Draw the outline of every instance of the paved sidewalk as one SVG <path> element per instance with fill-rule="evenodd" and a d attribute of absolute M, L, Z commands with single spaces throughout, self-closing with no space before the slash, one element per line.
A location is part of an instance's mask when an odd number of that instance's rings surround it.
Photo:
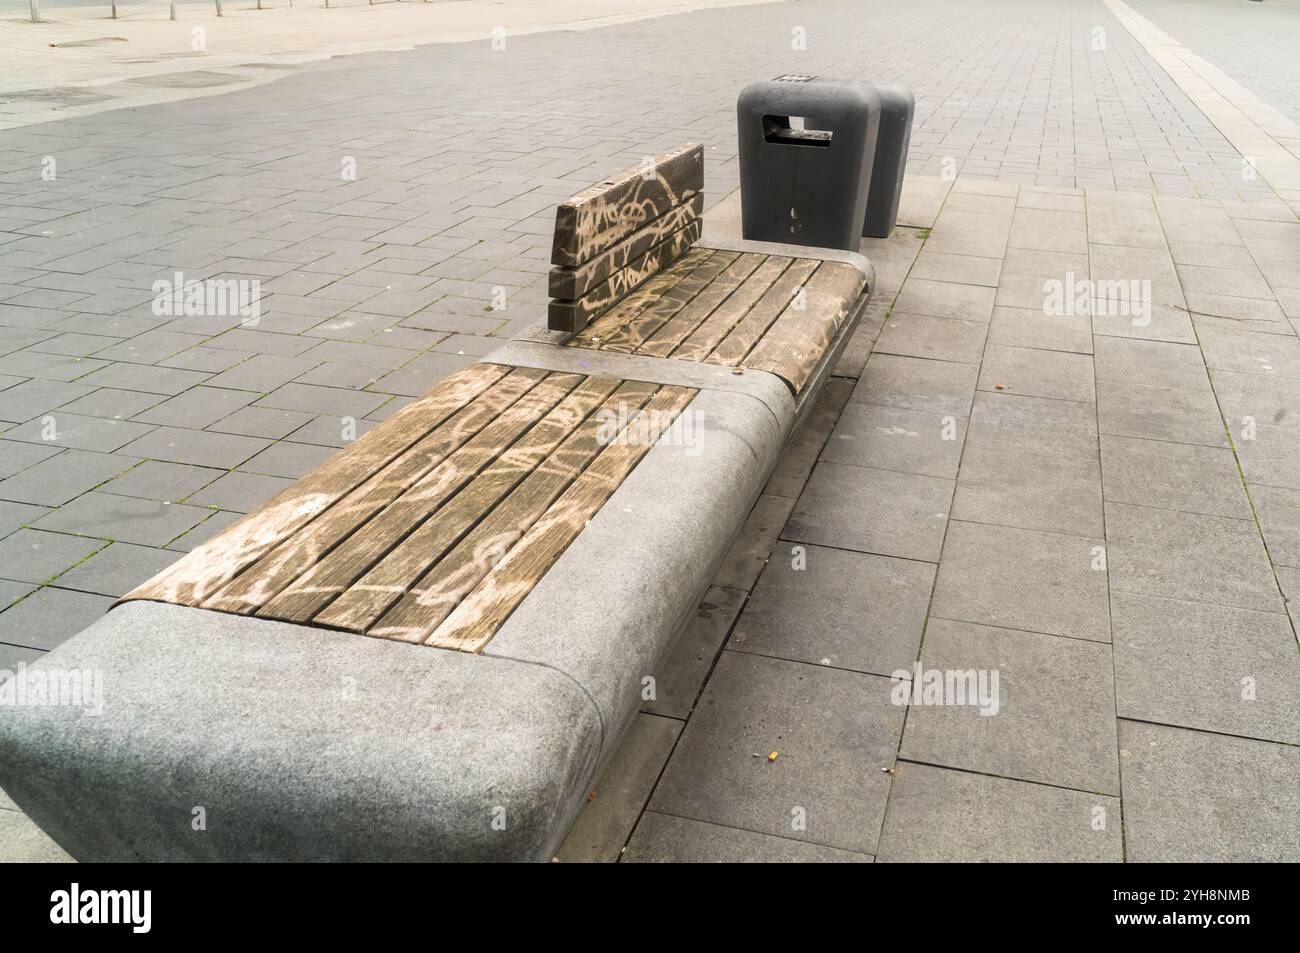
<path fill-rule="evenodd" d="M 735 190 L 734 95 L 747 79 L 795 70 L 908 83 L 919 97 L 902 225 L 891 239 L 866 243 L 881 280 L 870 311 L 807 428 L 791 448 L 624 745 L 566 843 L 561 859 L 1113 860 L 1292 859 L 1300 857 L 1300 665 L 1286 593 L 1300 593 L 1300 279 L 1300 221 L 1264 175 L 1243 178 L 1243 156 L 1179 86 L 1101 0 L 816 1 L 707 11 L 590 31 L 515 37 L 503 53 L 478 43 L 357 56 L 238 93 L 8 130 L 0 144 L 0 589 L 0 669 L 40 655 L 102 613 L 116 597 L 238 517 L 438 380 L 541 317 L 554 202 L 616 168 L 689 138 L 705 143 L 709 201 Z M 260 322 L 154 315 L 152 283 L 182 270 L 186 278 L 260 278 L 264 297 Z M 891 703 L 892 673 L 921 668 L 999 671 L 1001 710 Z M 0 798 L 0 855 L 15 858 L 54 850 Z M 1119 314 L 1044 305 L 1052 281 Z M 734 197 L 711 212 L 711 229 L 733 220 Z M 1127 314 L 1129 280 L 1150 316 Z"/>

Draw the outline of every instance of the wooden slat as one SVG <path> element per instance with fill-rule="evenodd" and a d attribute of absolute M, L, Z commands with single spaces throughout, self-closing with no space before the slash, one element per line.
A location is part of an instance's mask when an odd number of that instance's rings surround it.
<path fill-rule="evenodd" d="M 591 348 L 598 348 L 601 342 L 619 328 L 628 323 L 689 274 L 691 269 L 702 261 L 710 254 L 710 250 L 696 247 L 687 252 L 673 267 L 654 276 L 577 334 L 568 342 L 568 346 Z"/>
<path fill-rule="evenodd" d="M 697 193 L 681 205 L 676 206 L 589 261 L 574 268 L 556 266 L 549 273 L 549 294 L 555 298 L 571 300 L 581 296 L 682 228 L 696 221 L 703 212 L 703 193 Z"/>
<path fill-rule="evenodd" d="M 700 145 L 689 143 L 655 159 L 652 168 L 640 163 L 577 194 L 557 207 L 552 259 L 553 264 L 573 267 L 586 262 L 615 245 L 636 230 L 703 190 L 703 151 Z"/>
<path fill-rule="evenodd" d="M 308 621 L 337 596 L 431 520 L 445 520 L 448 505 L 491 464 L 496 471 L 513 472 L 521 456 L 512 445 L 522 436 L 525 447 L 534 446 L 534 454 L 544 455 L 550 446 L 536 441 L 536 424 L 570 396 L 582 379 L 578 374 L 552 374 L 445 460 L 317 563 L 261 610 L 260 615 L 292 621 Z"/>
<path fill-rule="evenodd" d="M 806 259 L 796 259 L 735 326 L 705 360 L 710 363 L 736 366 L 742 361 L 817 269 L 818 261 Z"/>
<path fill-rule="evenodd" d="M 548 308 L 548 329 L 560 331 L 579 331 L 594 318 L 603 313 L 648 279 L 666 268 L 685 253 L 700 236 L 703 223 L 697 220 L 683 227 L 576 300 L 571 301 L 552 299 Z"/>
<path fill-rule="evenodd" d="M 422 640 L 492 568 L 599 454 L 621 433 L 616 422 L 630 420 L 659 390 L 655 385 L 629 382 L 570 440 L 563 457 L 557 457 L 532 476 L 493 511 L 443 559 L 431 567 L 391 609 L 369 629 L 371 635 L 417 642 Z"/>
<path fill-rule="evenodd" d="M 770 330 L 742 363 L 744 367 L 771 372 L 784 379 L 796 395 L 802 390 L 813 370 L 831 343 L 865 284 L 865 278 L 858 269 L 845 263 L 823 262 L 807 285 L 803 311 L 788 306 Z"/>
<path fill-rule="evenodd" d="M 361 439 L 352 444 L 323 465 L 123 598 L 146 599 L 193 606 L 198 604 L 384 466 L 506 375 L 508 367 L 479 363 L 455 373 Z"/>
<path fill-rule="evenodd" d="M 637 350 L 638 354 L 657 357 L 667 357 L 745 281 L 767 257 L 760 254 L 746 253 L 740 255 L 684 308 L 663 326 Z"/>
<path fill-rule="evenodd" d="M 600 346 L 602 350 L 632 353 L 666 322 L 683 308 L 715 277 L 736 258 L 736 252 L 719 251 L 713 253 L 691 269 L 685 277 L 634 318 L 603 340 Z"/>
<path fill-rule="evenodd" d="M 734 292 L 672 353 L 672 357 L 684 360 L 703 361 L 755 304 L 780 277 L 793 259 L 770 255 L 741 286 Z"/>
<path fill-rule="evenodd" d="M 609 445 L 490 572 L 424 640 L 427 645 L 479 652 L 614 492 L 671 423 L 671 418 L 685 409 L 697 392 L 687 388 L 665 386 L 646 406 L 645 411 L 629 429 L 628 439 Z"/>

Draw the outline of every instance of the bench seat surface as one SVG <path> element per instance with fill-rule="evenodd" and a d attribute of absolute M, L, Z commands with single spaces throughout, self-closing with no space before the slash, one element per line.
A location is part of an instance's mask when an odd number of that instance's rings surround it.
<path fill-rule="evenodd" d="M 290 488 L 124 598 L 173 603 L 467 651 L 480 651 L 697 392 L 685 387 L 481 363 L 458 372 Z"/>
<path fill-rule="evenodd" d="M 859 268 L 845 262 L 732 251 L 696 246 L 588 325 L 568 342 L 569 346 L 731 366 L 771 372 L 781 378 L 797 397 L 807 385 L 814 369 L 847 318 L 867 279 Z"/>

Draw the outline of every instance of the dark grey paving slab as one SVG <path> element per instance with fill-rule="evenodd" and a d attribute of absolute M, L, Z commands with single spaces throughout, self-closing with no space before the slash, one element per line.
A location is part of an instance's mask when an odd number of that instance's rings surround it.
<path fill-rule="evenodd" d="M 759 498 L 724 558 L 714 577 L 713 585 L 748 591 L 753 588 L 794 506 L 794 499 L 764 492 Z"/>
<path fill-rule="evenodd" d="M 1119 726 L 1127 859 L 1132 862 L 1294 862 L 1300 859 L 1300 810 L 1297 805 L 1296 777 L 1300 776 L 1300 747 L 1120 719 Z"/>
<path fill-rule="evenodd" d="M 135 416 L 134 421 L 162 426 L 201 429 L 210 425 L 261 397 L 261 392 L 206 386 L 195 387 L 168 399 Z"/>
<path fill-rule="evenodd" d="M 67 450 L 62 453 L 44 460 L 5 480 L 0 482 L 0 499 L 51 506 L 59 506 L 111 479 L 131 467 L 137 461 L 122 455 L 75 450 Z"/>
<path fill-rule="evenodd" d="M 5 433 L 6 440 L 17 440 L 108 453 L 119 449 L 128 443 L 149 433 L 153 428 L 148 425 L 109 418 L 88 416 L 56 411 L 13 428 Z"/>
<path fill-rule="evenodd" d="M 100 388 L 85 396 L 64 405 L 60 410 L 66 412 L 93 416 L 128 419 L 167 399 L 161 395 L 110 388 Z"/>
<path fill-rule="evenodd" d="M 654 697 L 643 701 L 641 708 L 643 712 L 685 720 L 689 715 L 714 663 L 748 595 L 745 591 L 712 585 L 706 593 L 695 614 L 671 650 L 667 659 L 654 674 Z"/>
<path fill-rule="evenodd" d="M 817 465 L 781 536 L 788 540 L 933 562 L 939 558 L 954 481 L 825 462 Z"/>
<path fill-rule="evenodd" d="M 243 514 L 221 511 L 211 513 L 202 523 L 168 544 L 167 549 L 182 552 L 187 552 L 206 542 L 242 518 Z"/>
<path fill-rule="evenodd" d="M 650 802 L 651 810 L 846 849 L 874 853 L 890 777 L 882 771 L 893 763 L 904 710 L 889 703 L 887 679 L 733 652 L 724 652 Z"/>
<path fill-rule="evenodd" d="M 916 657 L 936 569 L 927 563 L 815 546 L 793 546 L 782 543 L 773 554 L 739 620 L 729 643 L 729 649 L 888 676 L 899 668 L 909 668 Z"/>
<path fill-rule="evenodd" d="M 1296 653 L 1294 633 L 1285 615 L 1117 592 L 1112 594 L 1112 619 L 1118 713 L 1121 717 L 1296 744 L 1300 742 L 1300 657 Z"/>
<path fill-rule="evenodd" d="M 920 410 L 852 402 L 844 410 L 821 455 L 821 460 L 949 479 L 956 478 L 965 434 L 966 418 Z"/>
<path fill-rule="evenodd" d="M 1092 460 L 1097 458 L 1097 411 L 1086 403 L 996 392 L 979 391 L 975 396 L 967 438 L 968 445 L 998 442 L 1005 444 L 1017 443 L 1026 450 L 1039 453 L 1068 454 Z"/>
<path fill-rule="evenodd" d="M 296 479 L 311 471 L 335 454 L 335 448 L 281 441 L 273 444 L 243 463 L 240 469 L 252 473 L 285 478 Z"/>
<path fill-rule="evenodd" d="M 36 528 L 50 531 L 71 533 L 154 546 L 162 546 L 185 533 L 209 515 L 208 510 L 176 503 L 170 504 L 92 491 L 37 520 Z"/>
<path fill-rule="evenodd" d="M 220 432 L 275 439 L 284 438 L 297 431 L 314 418 L 310 414 L 265 407 L 245 407 L 210 425 L 206 428 Z M 336 419 L 331 419 L 332 429 L 341 430 Z"/>
<path fill-rule="evenodd" d="M 108 597 L 46 586 L 0 613 L 0 643 L 42 650 L 51 650 L 86 627 L 110 608 L 114 600 Z"/>
<path fill-rule="evenodd" d="M 1282 600 L 1256 525 L 1252 520 L 1240 520 L 1109 502 L 1106 506 L 1109 573 L 1113 590 L 1277 612 L 1282 610 Z"/>
<path fill-rule="evenodd" d="M 235 471 L 222 476 L 187 499 L 187 505 L 221 509 L 245 514 L 293 484 L 293 480 L 287 478 Z"/>
<path fill-rule="evenodd" d="M 121 542 L 115 542 L 58 578 L 58 586 L 64 588 L 116 597 L 120 597 L 148 580 L 176 561 L 179 555 L 171 551 Z"/>
<path fill-rule="evenodd" d="M 628 840 L 682 729 L 683 723 L 675 719 L 641 713 L 636 715 L 610 761 L 601 774 L 556 855 L 561 862 L 617 862 Z"/>
<path fill-rule="evenodd" d="M 249 459 L 268 447 L 269 440 L 173 427 L 158 427 L 145 436 L 125 446 L 121 451 L 125 454 L 176 463 L 217 468 L 231 468 Z"/>
<path fill-rule="evenodd" d="M 877 858 L 878 862 L 1119 862 L 1123 860 L 1120 799 L 1107 796 L 900 761 L 896 771 Z"/>
<path fill-rule="evenodd" d="M 147 460 L 100 487 L 102 491 L 124 496 L 170 502 L 183 499 L 222 475 L 224 470 L 161 461 Z"/>
<path fill-rule="evenodd" d="M 1235 456 L 1230 449 L 1106 435 L 1101 436 L 1101 454 L 1105 497 L 1110 501 L 1250 520 L 1252 514 Z"/>
<path fill-rule="evenodd" d="M 647 810 L 642 816 L 622 858 L 623 863 L 870 863 L 874 859 L 868 854 L 836 849 L 782 837 L 712 824 Z"/>
<path fill-rule="evenodd" d="M 260 399 L 255 405 L 295 411 L 353 417 L 360 419 L 375 411 L 389 399 L 388 394 L 364 393 L 337 388 L 295 383 L 289 383 Z M 422 391 L 412 396 L 418 396 Z"/>
<path fill-rule="evenodd" d="M 36 584 L 43 584 L 81 562 L 105 546 L 104 540 L 24 528 L 0 540 L 0 571 L 13 580 Z"/>
<path fill-rule="evenodd" d="M 1107 645 L 1077 639 L 982 626 L 930 617 L 921 651 L 921 705 L 913 688 L 900 756 L 909 760 L 1117 796 L 1119 792 L 1111 650 Z M 983 672 L 984 696 L 973 690 L 964 698 L 924 692 L 931 673 L 975 673 L 974 689 Z"/>
<path fill-rule="evenodd" d="M 1106 642 L 1110 640 L 1106 574 L 1102 540 L 954 521 L 949 527 L 937 578 L 931 614 L 949 619 Z"/>

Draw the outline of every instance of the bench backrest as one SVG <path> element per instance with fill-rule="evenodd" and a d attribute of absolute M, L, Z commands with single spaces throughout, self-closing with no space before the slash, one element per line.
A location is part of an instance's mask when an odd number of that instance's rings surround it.
<path fill-rule="evenodd" d="M 700 236 L 703 205 L 703 151 L 701 145 L 690 143 L 608 178 L 568 199 L 557 207 L 549 290 L 548 328 L 561 331 L 577 331 L 686 251 Z"/>

